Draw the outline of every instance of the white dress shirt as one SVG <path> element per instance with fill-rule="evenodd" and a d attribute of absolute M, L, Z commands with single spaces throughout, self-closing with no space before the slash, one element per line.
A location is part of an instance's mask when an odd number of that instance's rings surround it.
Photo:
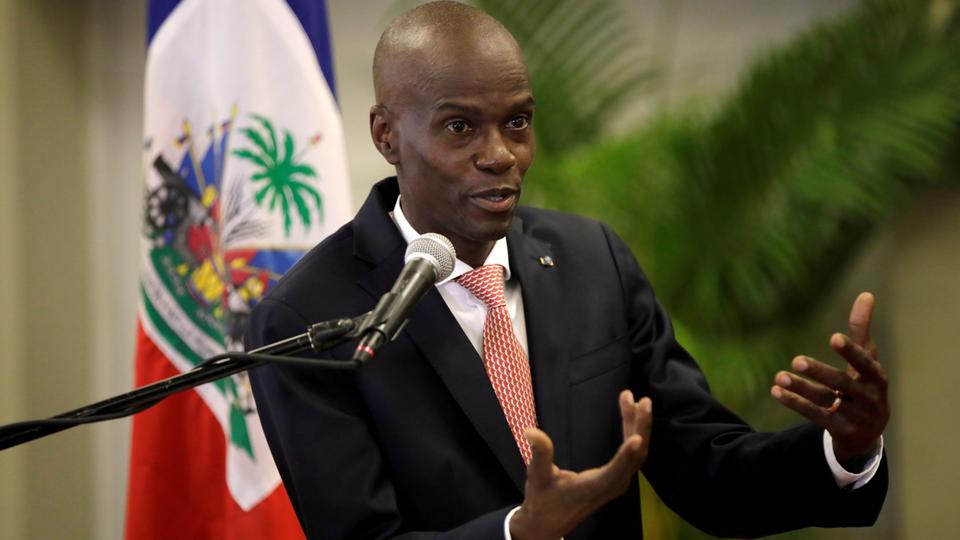
<path fill-rule="evenodd" d="M 475 349 L 482 359 L 482 333 L 487 311 L 486 305 L 465 288 L 454 280 L 474 268 L 457 258 L 452 274 L 435 286 L 443 299 Z M 511 274 L 506 237 L 497 241 L 483 265 L 500 264 L 504 269 L 504 291 L 507 311 L 517 338 L 525 354 L 529 352 L 520 284 L 517 280 L 511 280 Z M 420 235 L 407 220 L 402 212 L 398 198 L 391 216 L 408 244 Z"/>
<path fill-rule="evenodd" d="M 486 305 L 454 280 L 465 273 L 474 270 L 471 266 L 457 258 L 452 274 L 436 285 L 439 293 L 471 343 L 482 359 L 482 333 L 487 310 Z M 503 266 L 505 285 L 504 290 L 507 310 L 517 337 L 525 354 L 529 353 L 520 283 L 511 279 L 506 236 L 497 241 L 483 265 L 498 264 Z M 843 469 L 836 458 L 833 448 L 831 435 L 824 429 L 823 436 L 823 447 L 827 463 L 833 475 L 838 487 L 860 488 L 872 479 L 879 468 L 883 450 L 883 441 L 881 436 L 879 448 L 860 473 L 852 473 Z M 408 243 L 420 236 L 402 213 L 399 196 L 390 215 L 398 227 L 404 239 Z M 509 530 L 509 522 L 519 505 L 507 515 L 504 524 L 505 540 L 512 540 Z"/>

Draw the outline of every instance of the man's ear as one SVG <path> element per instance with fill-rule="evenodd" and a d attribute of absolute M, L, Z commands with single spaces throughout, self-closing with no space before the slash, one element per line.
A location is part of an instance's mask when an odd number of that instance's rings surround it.
<path fill-rule="evenodd" d="M 392 114 L 387 108 L 381 105 L 373 105 L 370 110 L 370 131 L 373 142 L 377 149 L 384 157 L 389 164 L 396 165 L 398 162 L 398 155 L 395 140 L 395 133 L 392 128 L 392 123 L 393 119 Z"/>

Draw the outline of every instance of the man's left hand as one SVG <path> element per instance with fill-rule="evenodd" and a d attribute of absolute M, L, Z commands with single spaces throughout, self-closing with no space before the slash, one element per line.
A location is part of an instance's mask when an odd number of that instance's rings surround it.
<path fill-rule="evenodd" d="M 838 333 L 831 336 L 830 347 L 847 361 L 847 368 L 845 372 L 809 357 L 799 356 L 793 359 L 792 368 L 803 376 L 781 370 L 777 375 L 771 393 L 778 401 L 826 429 L 832 436 L 835 455 L 841 464 L 857 464 L 862 468 L 862 460 L 875 450 L 889 419 L 890 411 L 887 394 L 887 377 L 877 358 L 876 346 L 870 335 L 870 327 L 875 298 L 869 293 L 861 293 L 854 302 L 849 318 L 849 335 Z"/>

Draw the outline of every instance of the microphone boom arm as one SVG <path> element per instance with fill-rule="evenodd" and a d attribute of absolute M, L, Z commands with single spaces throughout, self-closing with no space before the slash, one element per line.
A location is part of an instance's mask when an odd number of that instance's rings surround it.
<path fill-rule="evenodd" d="M 367 329 L 372 311 L 351 319 L 345 318 L 317 323 L 308 327 L 307 332 L 259 348 L 249 353 L 229 352 L 206 359 L 189 371 L 150 384 L 126 393 L 42 420 L 26 421 L 0 426 L 0 451 L 15 446 L 80 425 L 130 416 L 155 405 L 170 395 L 272 362 L 306 365 L 341 370 L 356 370 L 360 364 L 353 360 L 342 361 L 313 359 L 293 356 L 303 352 L 327 350 L 359 336 Z"/>

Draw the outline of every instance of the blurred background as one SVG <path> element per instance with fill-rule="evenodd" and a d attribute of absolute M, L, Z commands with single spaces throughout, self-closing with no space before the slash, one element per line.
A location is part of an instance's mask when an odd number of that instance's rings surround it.
<path fill-rule="evenodd" d="M 767 397 L 772 375 L 798 353 L 833 360 L 826 343 L 831 332 L 844 329 L 848 308 L 859 290 L 874 290 L 878 299 L 874 331 L 891 380 L 893 417 L 884 441 L 891 461 L 891 489 L 879 522 L 872 530 L 802 531 L 783 538 L 947 538 L 960 528 L 953 487 L 960 484 L 960 467 L 956 462 L 960 333 L 960 16 L 954 0 L 600 0 L 555 2 L 474 2 L 507 24 L 524 47 L 533 74 L 539 154 L 524 186 L 525 203 L 569 210 L 606 220 L 630 243 L 721 400 L 765 430 L 800 421 Z M 49 416 L 131 388 L 138 282 L 138 240 L 142 219 L 142 101 L 145 52 L 145 0 L 0 0 L 0 284 L 0 423 Z M 74 429 L 0 453 L 0 538 L 122 538 L 130 420 Z M 373 101 L 370 66 L 374 44 L 392 15 L 415 3 L 389 0 L 330 0 L 328 6 L 354 201 L 359 205 L 373 182 L 392 173 L 368 141 L 367 112 Z M 647 539 L 701 538 L 648 496 L 644 513 Z M 770 490 L 790 489 L 773 478 Z"/>

